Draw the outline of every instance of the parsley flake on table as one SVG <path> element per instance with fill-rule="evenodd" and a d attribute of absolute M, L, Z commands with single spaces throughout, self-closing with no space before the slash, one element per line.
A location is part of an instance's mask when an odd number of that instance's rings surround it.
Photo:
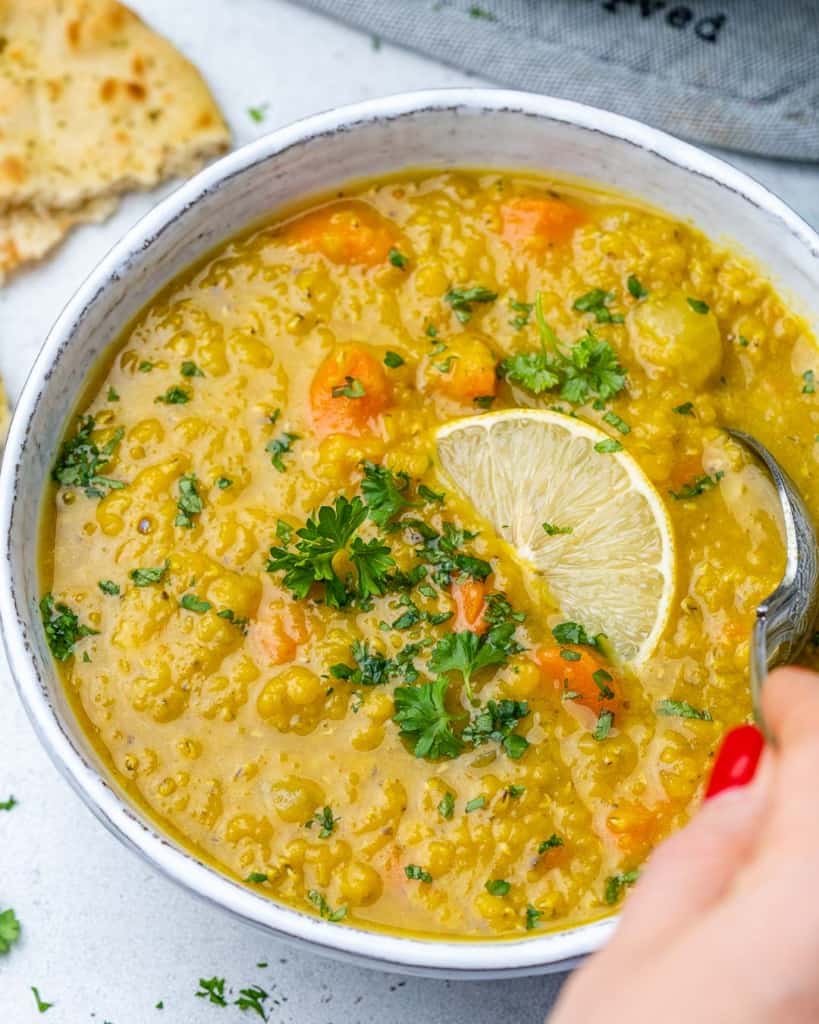
<path fill-rule="evenodd" d="M 12 945 L 20 938 L 21 927 L 13 909 L 8 909 L 4 911 L 0 911 L 0 954 L 4 954 L 8 952 Z"/>
<path fill-rule="evenodd" d="M 268 993 L 258 985 L 253 985 L 247 988 L 239 990 L 238 998 L 234 1001 L 234 1005 L 238 1006 L 241 1010 L 251 1010 L 264 1021 L 268 1019 L 266 1014 L 264 1005 L 269 997 Z"/>
<path fill-rule="evenodd" d="M 469 9 L 469 15 L 474 19 L 479 19 L 493 22 L 497 20 L 497 16 L 491 11 L 479 5 L 472 5 Z"/>
<path fill-rule="evenodd" d="M 511 890 L 511 885 L 507 880 L 501 879 L 493 879 L 485 882 L 485 889 L 491 895 L 502 898 L 509 894 Z"/>
<path fill-rule="evenodd" d="M 626 887 L 632 886 L 638 880 L 639 874 L 639 870 L 633 870 L 612 876 L 606 879 L 604 893 L 605 902 L 609 905 L 613 905 L 619 902 Z"/>
<path fill-rule="evenodd" d="M 669 494 L 676 500 L 689 500 L 701 495 L 707 491 L 713 489 L 724 476 L 724 471 L 719 470 L 713 476 L 704 474 L 690 481 L 685 483 L 679 491 L 669 490 Z"/>
<path fill-rule="evenodd" d="M 31 991 L 34 997 L 38 1012 L 42 1014 L 46 1012 L 56 1004 L 43 1000 L 37 987 L 31 985 Z"/>
<path fill-rule="evenodd" d="M 638 300 L 647 297 L 649 293 L 647 289 L 645 289 L 637 277 L 632 274 L 627 278 L 627 288 L 632 297 Z"/>
<path fill-rule="evenodd" d="M 439 803 L 437 809 L 442 818 L 448 820 L 452 818 L 454 813 L 455 801 L 454 795 L 449 791 L 447 791 Z"/>
<path fill-rule="evenodd" d="M 4 801 L 0 801 L 0 811 L 10 811 L 16 806 L 18 802 L 14 796 L 10 795 L 8 799 Z"/>
<path fill-rule="evenodd" d="M 70 660 L 74 653 L 74 645 L 86 636 L 97 635 L 99 631 L 81 623 L 76 613 L 64 603 L 56 602 L 52 594 L 48 592 L 40 601 L 40 608 L 43 625 L 49 647 L 56 660 L 63 662 Z"/>
<path fill-rule="evenodd" d="M 344 906 L 334 910 L 330 907 L 322 893 L 314 889 L 310 889 L 307 895 L 309 901 L 318 909 L 319 913 L 322 918 L 332 922 L 337 922 L 342 920 L 347 915 L 348 907 Z"/>
<path fill-rule="evenodd" d="M 256 106 L 247 108 L 247 113 L 250 119 L 256 123 L 260 123 L 264 121 L 270 104 L 266 102 Z"/>
<path fill-rule="evenodd" d="M 474 286 L 466 288 L 452 288 L 443 296 L 443 301 L 450 305 L 457 319 L 462 323 L 468 323 L 472 316 L 474 304 L 486 304 L 494 302 L 498 297 L 497 293 L 482 286 Z"/>
<path fill-rule="evenodd" d="M 514 640 L 515 622 L 505 622 L 480 635 L 468 630 L 449 634 L 439 640 L 432 652 L 430 660 L 430 668 L 435 672 L 457 671 L 461 673 L 469 700 L 475 703 L 475 695 L 472 686 L 472 676 L 482 668 L 505 664 L 509 657 L 521 650 L 521 646 Z"/>
<path fill-rule="evenodd" d="M 388 253 L 388 259 L 391 265 L 399 269 L 405 269 L 408 264 L 408 257 L 395 247 L 391 247 Z"/>
<path fill-rule="evenodd" d="M 178 483 L 179 497 L 177 504 L 178 512 L 174 521 L 175 526 L 190 529 L 194 527 L 194 519 L 204 510 L 204 504 L 198 490 L 198 482 L 195 474 L 186 474 L 180 478 Z"/>
<path fill-rule="evenodd" d="M 287 469 L 282 456 L 291 452 L 293 443 L 300 439 L 300 435 L 290 432 L 284 432 L 276 438 L 269 441 L 265 447 L 265 451 L 271 455 L 271 462 L 275 469 L 280 473 L 284 473 Z"/>
<path fill-rule="evenodd" d="M 199 990 L 194 994 L 200 998 L 206 999 L 212 1004 L 224 1007 L 228 1005 L 224 995 L 225 983 L 225 978 L 213 977 L 209 979 L 199 978 Z"/>
<path fill-rule="evenodd" d="M 325 805 L 321 811 L 317 811 L 305 824 L 306 829 L 312 829 L 313 825 L 318 825 L 320 829 L 318 833 L 319 838 L 327 838 L 332 835 L 338 823 L 341 819 L 334 816 L 332 810 L 329 806 Z"/>
<path fill-rule="evenodd" d="M 575 405 L 581 405 L 595 398 L 604 402 L 618 394 L 625 386 L 625 372 L 619 363 L 615 352 L 608 343 L 600 339 L 590 330 L 566 352 L 557 336 L 546 321 L 542 303 L 542 295 L 539 291 L 536 296 L 535 311 L 541 346 L 540 351 L 515 354 L 504 359 L 500 365 L 501 372 L 508 380 L 521 385 L 536 396 L 555 389 L 560 397 Z"/>
<path fill-rule="evenodd" d="M 657 713 L 663 716 L 672 717 L 677 717 L 707 721 L 712 721 L 712 717 L 709 711 L 696 708 L 686 701 L 677 701 L 668 699 L 664 699 L 659 702 L 657 706 Z"/>
<path fill-rule="evenodd" d="M 176 405 L 187 404 L 191 399 L 190 392 L 179 386 L 175 385 L 168 388 L 166 392 L 155 399 L 155 402 L 170 405 Z"/>
<path fill-rule="evenodd" d="M 405 865 L 404 871 L 407 878 L 411 880 L 416 880 L 428 884 L 432 883 L 433 879 L 431 874 L 420 866 L 413 864 Z"/>
<path fill-rule="evenodd" d="M 383 528 L 397 515 L 411 504 L 406 496 L 410 481 L 406 473 L 400 472 L 394 473 L 387 467 L 369 462 L 363 462 L 364 475 L 361 485 L 362 496 L 367 508 L 368 517 L 379 526 Z"/>
<path fill-rule="evenodd" d="M 538 854 L 542 855 L 551 849 L 562 847 L 564 843 L 563 839 L 554 833 L 538 845 Z"/>
<path fill-rule="evenodd" d="M 96 425 L 95 417 L 89 415 L 80 417 L 78 429 L 74 436 L 64 441 L 52 471 L 52 479 L 63 486 L 82 488 L 86 496 L 101 498 L 111 490 L 120 489 L 126 486 L 124 482 L 102 475 L 101 471 L 111 462 L 124 435 L 124 428 L 117 428 L 106 443 L 100 447 L 92 438 Z"/>
<path fill-rule="evenodd" d="M 137 587 L 143 587 L 162 582 L 169 568 L 170 563 L 166 560 L 163 566 L 155 567 L 148 567 L 136 568 L 129 573 L 129 577 Z"/>
<path fill-rule="evenodd" d="M 608 307 L 608 303 L 614 299 L 614 293 L 606 291 L 600 288 L 595 288 L 574 300 L 572 308 L 576 311 L 594 315 L 596 323 L 604 324 L 613 323 L 620 324 L 624 323 L 624 316 L 620 314 L 612 314 Z"/>
<path fill-rule="evenodd" d="M 343 397 L 351 399 L 358 399 L 362 398 L 366 395 L 366 391 L 361 381 L 357 378 L 347 375 L 345 378 L 345 384 L 336 386 L 332 388 L 331 393 L 332 397 L 337 398 Z"/>
<path fill-rule="evenodd" d="M 445 677 L 424 683 L 419 686 L 400 686 L 394 692 L 395 713 L 392 720 L 399 726 L 399 735 L 415 740 L 413 752 L 416 757 L 433 759 L 441 757 L 455 757 L 462 751 L 463 743 L 453 730 L 451 724 L 454 718 L 446 709 L 445 702 L 448 686 Z"/>

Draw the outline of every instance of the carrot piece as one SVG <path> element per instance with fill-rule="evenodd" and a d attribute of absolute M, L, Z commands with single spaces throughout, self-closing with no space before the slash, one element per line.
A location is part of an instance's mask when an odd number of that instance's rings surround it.
<path fill-rule="evenodd" d="M 263 653 L 269 664 L 278 665 L 293 661 L 297 653 L 299 645 L 309 637 L 303 611 L 296 604 L 288 603 L 274 606 L 270 616 L 253 623 L 249 631 L 253 642 Z"/>
<path fill-rule="evenodd" d="M 584 706 L 597 713 L 606 710 L 616 712 L 622 704 L 621 686 L 603 662 L 586 648 L 566 645 L 542 647 L 535 652 L 535 659 L 545 680 L 551 683 L 558 694 L 569 693 L 573 703 Z M 562 655 L 562 650 L 580 656 L 573 660 L 568 660 Z"/>
<path fill-rule="evenodd" d="M 451 595 L 455 603 L 456 610 L 453 629 L 457 632 L 470 631 L 479 635 L 485 633 L 488 628 L 484 615 L 486 607 L 485 597 L 487 588 L 485 582 L 474 580 L 467 580 L 460 582 L 453 582 L 450 587 Z"/>
<path fill-rule="evenodd" d="M 690 482 L 703 474 L 703 467 L 701 454 L 684 456 L 673 465 L 669 479 L 671 489 L 678 490 L 685 484 Z"/>
<path fill-rule="evenodd" d="M 568 242 L 576 228 L 585 222 L 586 216 L 582 211 L 561 200 L 547 197 L 514 197 L 501 205 L 502 228 L 502 238 L 511 245 L 528 245 L 543 246 Z"/>
<path fill-rule="evenodd" d="M 319 434 L 340 433 L 356 435 L 366 431 L 372 422 L 390 403 L 390 386 L 381 362 L 365 345 L 349 344 L 335 348 L 316 370 L 310 389 L 310 403 L 314 427 Z"/>
<path fill-rule="evenodd" d="M 370 267 L 387 262 L 390 250 L 396 244 L 396 233 L 391 224 L 364 201 L 350 200 L 332 203 L 298 218 L 284 227 L 283 235 L 284 239 L 310 251 L 320 253 L 336 264 Z"/>

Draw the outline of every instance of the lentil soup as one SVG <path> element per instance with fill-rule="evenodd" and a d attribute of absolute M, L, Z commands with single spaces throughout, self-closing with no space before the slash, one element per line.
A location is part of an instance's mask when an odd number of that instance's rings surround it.
<path fill-rule="evenodd" d="M 622 196 L 528 175 L 417 172 L 349 186 L 230 242 L 159 295 L 119 339 L 57 456 L 42 541 L 43 618 L 48 640 L 78 714 L 128 795 L 199 856 L 273 899 L 335 921 L 408 933 L 473 938 L 514 937 L 587 921 L 615 909 L 657 841 L 683 824 L 697 802 L 721 734 L 749 716 L 748 646 L 754 608 L 782 576 L 784 550 L 773 492 L 763 472 L 724 435 L 723 424 L 746 429 L 771 447 L 814 509 L 819 509 L 815 340 L 757 270 L 690 227 Z M 653 652 L 633 665 L 580 615 L 568 622 L 547 587 L 442 471 L 436 452 L 435 429 L 455 419 L 521 407 L 553 409 L 597 425 L 609 436 L 598 457 L 623 449 L 653 484 L 675 536 L 674 580 L 668 622 Z M 558 544 L 571 528 L 547 521 L 541 529 Z"/>

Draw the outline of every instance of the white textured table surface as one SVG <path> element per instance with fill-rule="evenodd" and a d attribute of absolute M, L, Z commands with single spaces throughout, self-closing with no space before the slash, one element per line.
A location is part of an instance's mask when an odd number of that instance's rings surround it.
<path fill-rule="evenodd" d="M 50 1024 L 207 1024 L 255 1020 L 235 1007 L 219 1008 L 194 997 L 199 977 L 221 976 L 234 989 L 258 983 L 273 995 L 271 1022 L 307 1024 L 438 1024 L 444 1022 L 531 1024 L 542 1019 L 557 991 L 560 979 L 548 978 L 492 983 L 453 983 L 402 978 L 341 965 L 296 951 L 204 905 L 161 878 L 112 838 L 79 802 L 42 753 L 15 696 L 0 655 L 0 801 L 12 792 L 20 802 L 11 814 L 0 814 L 0 909 L 13 905 L 23 925 L 23 937 L 10 955 L 0 958 L 0 1024 L 24 1024 L 45 1019 Z M 131 5 L 180 46 L 202 68 L 230 120 L 237 145 L 295 118 L 335 105 L 402 90 L 483 83 L 386 45 L 376 50 L 368 38 L 278 0 L 131 0 Z M 101 256 L 157 199 L 154 195 L 130 197 L 108 224 L 78 231 L 52 260 L 0 291 L 0 367 L 13 398 L 19 392 L 34 356 L 58 311 Z M 778 192 L 815 225 L 819 224 L 819 168 L 729 157 Z M 38 1014 L 30 989 L 33 984 L 55 1006 L 43 1018 Z M 267 103 L 265 123 L 253 123 L 245 109 Z"/>

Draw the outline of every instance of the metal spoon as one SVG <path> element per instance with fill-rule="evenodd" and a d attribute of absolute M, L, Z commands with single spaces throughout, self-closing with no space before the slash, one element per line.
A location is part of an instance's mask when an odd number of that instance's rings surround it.
<path fill-rule="evenodd" d="M 754 712 L 757 721 L 766 733 L 761 706 L 761 689 L 768 672 L 777 665 L 794 662 L 814 630 L 819 608 L 819 546 L 812 519 L 796 486 L 767 448 L 749 434 L 728 428 L 727 433 L 761 460 L 773 481 L 780 501 L 786 536 L 786 562 L 784 576 L 778 587 L 758 606 L 752 634 L 750 657 L 750 682 Z"/>

